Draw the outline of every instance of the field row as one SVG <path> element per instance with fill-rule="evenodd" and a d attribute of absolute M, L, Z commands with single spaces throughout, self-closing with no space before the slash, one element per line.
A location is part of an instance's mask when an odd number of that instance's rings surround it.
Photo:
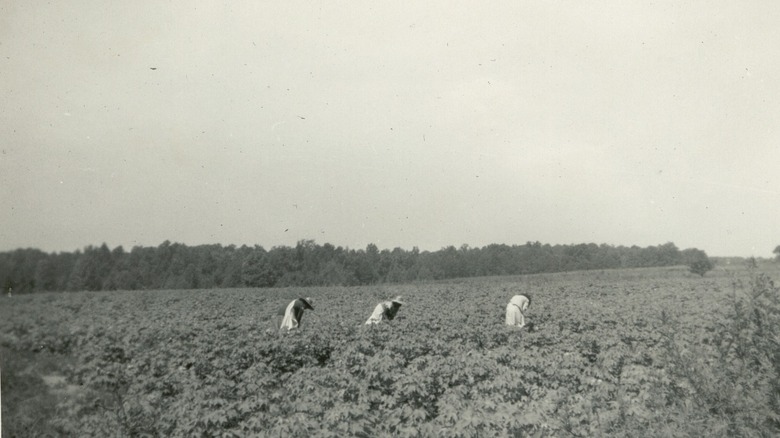
<path fill-rule="evenodd" d="M 676 268 L 491 278 L 400 286 L 258 290 L 164 291 L 56 294 L 15 297 L 2 312 L 0 343 L 9 352 L 43 352 L 69 359 L 60 371 L 70 391 L 57 397 L 62 415 L 51 420 L 52 427 L 63 433 L 98 436 L 121 430 L 130 435 L 167 436 L 391 436 L 514 436 L 521 434 L 590 436 L 596 434 L 688 435 L 698 427 L 699 411 L 694 411 L 699 382 L 682 377 L 677 365 L 716 358 L 722 340 L 714 338 L 735 296 L 750 289 L 750 277 L 733 275 L 701 279 Z M 527 318 L 534 323 L 534 331 L 509 329 L 502 324 L 507 300 L 516 293 L 534 294 Z M 305 313 L 300 330 L 280 333 L 278 309 L 297 296 L 313 296 L 316 310 Z M 377 302 L 401 294 L 407 303 L 394 321 L 373 327 L 363 324 Z M 730 428 L 728 420 L 710 418 L 710 428 Z"/>

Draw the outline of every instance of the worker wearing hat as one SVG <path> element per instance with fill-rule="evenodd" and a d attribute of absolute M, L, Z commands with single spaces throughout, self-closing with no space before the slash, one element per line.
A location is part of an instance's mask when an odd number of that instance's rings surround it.
<path fill-rule="evenodd" d="M 368 325 L 377 324 L 384 320 L 390 320 L 394 319 L 399 309 L 404 303 L 401 296 L 398 296 L 390 300 L 379 303 L 375 308 L 372 314 L 366 322 L 365 324 Z"/>
<path fill-rule="evenodd" d="M 303 315 L 305 309 L 314 310 L 311 298 L 299 298 L 289 303 L 285 311 L 280 330 L 285 328 L 289 331 L 298 327 Z"/>

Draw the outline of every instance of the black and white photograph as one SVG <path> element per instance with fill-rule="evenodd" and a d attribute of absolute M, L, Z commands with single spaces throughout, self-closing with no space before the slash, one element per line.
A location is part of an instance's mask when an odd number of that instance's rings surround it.
<path fill-rule="evenodd" d="M 779 2 L 681 1 L 300 1 L 0 0 L 0 437 L 780 437 L 780 11 Z"/>

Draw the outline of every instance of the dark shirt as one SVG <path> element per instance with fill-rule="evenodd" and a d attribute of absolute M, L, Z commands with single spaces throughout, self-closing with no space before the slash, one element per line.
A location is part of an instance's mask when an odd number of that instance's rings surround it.
<path fill-rule="evenodd" d="M 296 322 L 300 323 L 302 316 L 303 316 L 304 310 L 306 307 L 304 303 L 301 299 L 296 299 L 294 303 L 292 310 L 291 308 L 293 318 L 297 321 Z"/>
<path fill-rule="evenodd" d="M 386 318 L 389 320 L 393 320 L 397 314 L 401 306 L 400 305 L 395 303 L 391 303 L 391 305 L 387 308 L 386 309 L 384 313 Z"/>

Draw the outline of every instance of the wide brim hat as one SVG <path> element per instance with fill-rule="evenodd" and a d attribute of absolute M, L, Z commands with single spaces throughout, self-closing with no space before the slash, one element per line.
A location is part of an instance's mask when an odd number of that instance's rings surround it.
<path fill-rule="evenodd" d="M 406 304 L 404 300 L 403 302 L 402 296 L 399 295 L 392 299 L 390 301 L 394 303 L 398 303 L 400 305 L 404 305 Z"/>
<path fill-rule="evenodd" d="M 303 303 L 305 308 L 312 310 L 314 310 L 314 308 L 312 304 L 312 298 L 308 297 L 306 298 L 299 298 Z"/>

